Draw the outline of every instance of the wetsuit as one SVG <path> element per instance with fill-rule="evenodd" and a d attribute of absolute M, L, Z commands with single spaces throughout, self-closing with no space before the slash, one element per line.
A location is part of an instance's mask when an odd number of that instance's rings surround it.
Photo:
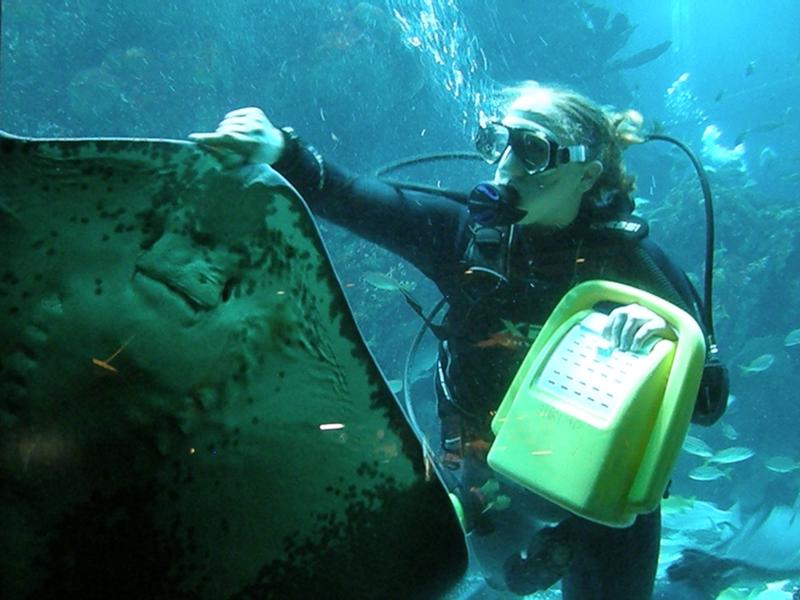
<path fill-rule="evenodd" d="M 621 235 L 615 229 L 597 228 L 581 219 L 559 232 L 524 232 L 521 228 L 483 229 L 474 227 L 464 206 L 439 196 L 399 189 L 374 178 L 354 177 L 326 161 L 299 140 L 288 138 L 285 152 L 274 167 L 290 181 L 306 199 L 315 215 L 329 220 L 393 252 L 415 265 L 436 284 L 448 301 L 440 352 L 439 413 L 445 423 L 443 438 L 462 436 L 452 451 L 479 466 L 491 441 L 490 420 L 537 332 L 559 299 L 577 282 L 598 278 L 619 281 L 652 292 L 680 306 L 685 304 L 666 278 L 659 275 L 638 237 Z M 572 516 L 564 532 L 569 539 L 571 564 L 561 583 L 565 600 L 648 599 L 652 593 L 660 539 L 660 511 L 638 517 L 634 525 L 626 529 L 609 528 Z M 463 468 L 461 493 L 467 509 L 467 527 L 485 528 L 487 536 L 506 517 L 501 513 L 483 513 L 480 506 L 469 507 L 482 483 L 480 476 L 488 470 Z M 506 586 L 517 593 L 529 593 L 524 561 L 517 553 L 505 561 Z"/>

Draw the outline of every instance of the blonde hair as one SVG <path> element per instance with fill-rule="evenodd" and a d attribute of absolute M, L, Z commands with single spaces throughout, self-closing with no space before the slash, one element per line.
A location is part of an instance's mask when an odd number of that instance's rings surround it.
<path fill-rule="evenodd" d="M 587 160 L 599 160 L 603 166 L 603 171 L 593 186 L 583 196 L 581 210 L 584 216 L 595 219 L 616 213 L 633 211 L 632 195 L 635 189 L 635 177 L 627 173 L 622 157 L 623 150 L 632 145 L 647 141 L 643 132 L 644 119 L 634 110 L 618 111 L 599 105 L 576 91 L 560 86 L 546 86 L 533 82 L 526 82 L 520 85 L 504 89 L 497 100 L 504 112 L 532 120 L 552 131 L 562 145 L 583 144 L 587 146 Z"/>

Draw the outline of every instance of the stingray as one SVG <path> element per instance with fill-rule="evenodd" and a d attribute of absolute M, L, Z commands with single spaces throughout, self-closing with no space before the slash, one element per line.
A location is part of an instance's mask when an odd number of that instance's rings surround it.
<path fill-rule="evenodd" d="M 445 593 L 467 567 L 463 535 L 443 487 L 427 476 L 419 444 L 365 346 L 306 205 L 283 178 L 264 165 L 226 171 L 193 143 L 163 140 L 35 140 L 1 134 L 0 139 L 0 407 L 0 597 L 161 598 L 435 598 Z"/>
<path fill-rule="evenodd" d="M 800 509 L 796 506 L 777 505 L 772 507 L 764 507 L 751 516 L 734 536 L 708 549 L 694 548 L 684 549 L 680 559 L 667 568 L 668 583 L 663 581 L 655 598 L 681 598 L 687 600 L 713 600 L 726 588 L 733 586 L 755 586 L 774 581 L 797 578 L 800 574 Z"/>

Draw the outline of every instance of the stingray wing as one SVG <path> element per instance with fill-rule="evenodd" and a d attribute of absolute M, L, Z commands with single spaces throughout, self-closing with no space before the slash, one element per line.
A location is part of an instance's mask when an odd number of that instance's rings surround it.
<path fill-rule="evenodd" d="M 426 482 L 420 447 L 363 343 L 306 205 L 275 172 L 264 166 L 222 172 L 212 157 L 191 143 L 159 140 L 29 140 L 2 134 L 0 140 L 0 423 L 1 596 L 182 598 L 437 597 L 464 571 L 466 559 L 462 534 L 445 493 L 436 481 Z"/>

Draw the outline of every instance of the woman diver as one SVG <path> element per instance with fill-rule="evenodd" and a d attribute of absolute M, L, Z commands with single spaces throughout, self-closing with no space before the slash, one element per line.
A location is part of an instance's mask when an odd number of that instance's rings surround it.
<path fill-rule="evenodd" d="M 437 285 L 449 303 L 447 313 L 439 329 L 440 349 L 436 383 L 442 454 L 437 460 L 454 474 L 453 492 L 458 495 L 471 548 L 491 586 L 524 595 L 548 587 L 562 577 L 562 593 L 565 600 L 645 600 L 651 598 L 659 553 L 660 510 L 640 515 L 630 528 L 613 528 L 582 519 L 495 478 L 484 459 L 492 440 L 490 421 L 539 328 L 562 296 L 577 283 L 591 279 L 615 280 L 655 294 L 689 311 L 686 299 L 654 265 L 651 255 L 642 248 L 647 226 L 632 215 L 633 178 L 626 173 L 622 160 L 623 148 L 640 140 L 641 119 L 635 112 L 612 113 L 572 90 L 529 83 L 509 91 L 501 119 L 482 123 L 476 140 L 479 152 L 496 167 L 494 179 L 473 189 L 468 207 L 430 193 L 408 190 L 376 178 L 352 176 L 324 159 L 289 128 L 277 129 L 259 108 L 245 108 L 228 113 L 215 132 L 190 135 L 217 155 L 224 164 L 268 163 L 289 180 L 305 198 L 315 215 L 336 223 L 410 261 Z M 655 339 L 675 336 L 662 318 L 640 304 L 613 307 L 603 334 L 620 350 L 640 351 Z M 531 530 L 518 523 L 532 516 L 559 525 Z"/>

